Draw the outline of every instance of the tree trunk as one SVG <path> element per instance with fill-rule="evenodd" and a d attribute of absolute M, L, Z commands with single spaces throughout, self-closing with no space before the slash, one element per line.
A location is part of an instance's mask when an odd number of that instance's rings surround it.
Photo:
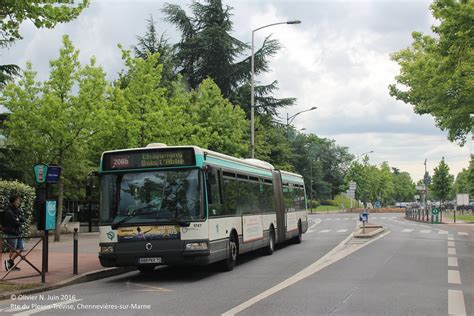
<path fill-rule="evenodd" d="M 62 166 L 63 164 L 63 159 L 60 159 L 61 173 L 58 183 L 58 200 L 57 209 L 56 226 L 54 242 L 60 241 L 61 226 L 62 218 L 63 203 L 64 193 L 64 170 Z"/>

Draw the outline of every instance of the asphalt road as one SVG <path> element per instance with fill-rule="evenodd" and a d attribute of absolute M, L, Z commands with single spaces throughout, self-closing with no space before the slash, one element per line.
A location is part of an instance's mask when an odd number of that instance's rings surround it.
<path fill-rule="evenodd" d="M 160 268 L 152 275 L 143 275 L 138 272 L 132 272 L 119 276 L 42 293 L 43 297 L 36 295 L 0 304 L 4 314 L 31 315 L 95 314 L 114 315 L 220 315 L 227 312 L 239 311 L 238 315 L 445 315 L 465 312 L 474 316 L 474 226 L 430 225 L 407 221 L 399 214 L 371 214 L 371 221 L 385 226 L 388 232 L 377 240 L 366 243 L 350 241 L 346 248 L 338 252 L 330 251 L 343 242 L 355 230 L 356 214 L 311 215 L 310 228 L 302 244 L 296 245 L 289 244 L 281 245 L 272 256 L 264 256 L 257 252 L 241 256 L 235 269 L 230 272 L 217 272 L 214 266 L 202 268 Z M 323 270 L 319 263 L 327 265 Z M 41 306 L 49 309 L 40 311 Z M 60 303 L 52 308 L 52 303 Z"/>

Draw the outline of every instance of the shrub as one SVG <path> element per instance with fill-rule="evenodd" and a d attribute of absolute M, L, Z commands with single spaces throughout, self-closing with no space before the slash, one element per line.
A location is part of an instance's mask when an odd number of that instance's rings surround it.
<path fill-rule="evenodd" d="M 14 194 L 19 195 L 22 199 L 22 203 L 21 207 L 25 221 L 22 225 L 21 230 L 22 235 L 26 236 L 30 234 L 30 225 L 32 220 L 33 214 L 33 206 L 35 198 L 35 192 L 34 188 L 19 182 L 15 181 L 8 181 L 0 180 L 0 209 L 2 211 L 8 207 L 9 203 L 9 197 Z"/>

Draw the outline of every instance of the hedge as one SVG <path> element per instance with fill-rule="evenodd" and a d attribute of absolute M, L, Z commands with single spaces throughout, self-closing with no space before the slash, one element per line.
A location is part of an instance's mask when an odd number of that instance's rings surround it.
<path fill-rule="evenodd" d="M 22 203 L 21 207 L 25 221 L 22 225 L 21 232 L 24 237 L 30 235 L 30 226 L 33 216 L 33 206 L 35 198 L 35 189 L 25 184 L 15 181 L 8 181 L 0 180 L 0 209 L 2 211 L 8 207 L 9 203 L 9 197 L 15 194 L 19 195 L 22 199 Z"/>

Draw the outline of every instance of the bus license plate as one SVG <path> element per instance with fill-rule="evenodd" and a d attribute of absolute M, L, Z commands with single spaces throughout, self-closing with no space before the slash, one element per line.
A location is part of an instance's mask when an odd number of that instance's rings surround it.
<path fill-rule="evenodd" d="M 138 262 L 141 264 L 156 263 L 160 263 L 162 262 L 161 257 L 156 257 L 152 258 L 139 258 Z"/>

